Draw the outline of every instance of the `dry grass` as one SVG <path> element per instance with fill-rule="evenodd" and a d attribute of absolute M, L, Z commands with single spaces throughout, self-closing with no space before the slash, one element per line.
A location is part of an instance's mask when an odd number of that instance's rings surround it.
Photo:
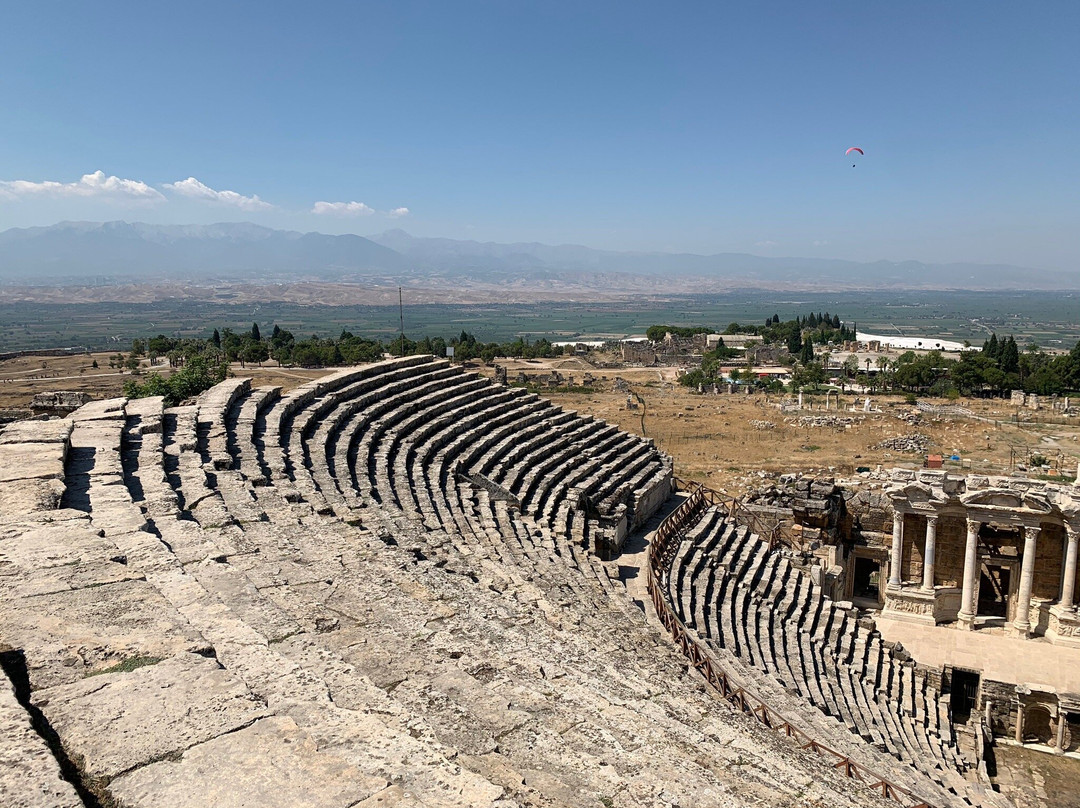
<path fill-rule="evenodd" d="M 593 375 L 603 380 L 591 394 L 547 391 L 543 394 L 566 408 L 593 415 L 638 434 L 645 434 L 676 459 L 676 474 L 736 494 L 761 481 L 756 472 L 785 473 L 795 471 L 848 475 L 860 467 L 922 466 L 923 455 L 875 448 L 888 438 L 919 433 L 930 438 L 930 453 L 961 456 L 961 463 L 946 462 L 949 469 L 999 474 L 1008 473 L 1011 460 L 1025 455 L 1027 448 L 1053 458 L 1063 451 L 1065 474 L 1073 475 L 1080 452 L 1080 422 L 1071 425 L 1012 422 L 1015 410 L 1002 400 L 958 400 L 983 419 L 923 416 L 914 426 L 901 418 L 916 411 L 900 397 L 874 397 L 873 406 L 883 411 L 866 415 L 846 409 L 862 409 L 862 399 L 849 394 L 841 397 L 842 411 L 824 411 L 824 397 L 803 397 L 810 411 L 785 413 L 778 408 L 779 396 L 699 395 L 672 381 L 670 369 L 591 370 Z M 855 419 L 855 423 L 846 428 L 798 427 L 795 422 L 800 415 L 829 415 Z M 645 409 L 627 410 L 627 395 L 610 390 L 616 376 L 626 379 L 645 402 Z M 519 368 L 538 373 L 543 370 L 539 363 L 512 363 L 509 369 L 511 380 Z M 774 429 L 756 429 L 750 421 L 774 422 Z M 562 368 L 563 376 L 573 373 L 575 384 L 580 384 L 580 372 Z"/>

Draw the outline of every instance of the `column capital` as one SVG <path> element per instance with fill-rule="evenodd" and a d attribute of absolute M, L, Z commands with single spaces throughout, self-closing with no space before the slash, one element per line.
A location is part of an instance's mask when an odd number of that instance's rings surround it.
<path fill-rule="evenodd" d="M 939 519 L 939 514 L 935 512 L 936 513 L 930 513 L 924 515 L 928 524 L 936 524 Z"/>
<path fill-rule="evenodd" d="M 983 524 L 981 520 L 968 517 L 966 520 L 967 530 L 968 534 L 977 534 Z"/>
<path fill-rule="evenodd" d="M 1040 524 L 1039 526 L 1024 525 L 1024 532 L 1025 538 L 1031 537 L 1034 538 L 1038 536 L 1042 529 Z"/>

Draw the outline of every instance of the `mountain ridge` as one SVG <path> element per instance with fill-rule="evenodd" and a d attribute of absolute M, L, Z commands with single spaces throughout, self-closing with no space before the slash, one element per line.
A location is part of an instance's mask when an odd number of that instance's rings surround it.
<path fill-rule="evenodd" d="M 938 264 L 915 261 L 860 262 L 841 259 L 759 256 L 746 253 L 701 254 L 603 250 L 572 244 L 549 245 L 538 242 L 501 243 L 413 236 L 398 228 L 367 237 L 351 234 L 337 235 L 276 229 L 248 222 L 225 222 L 206 225 L 158 225 L 139 222 L 67 222 L 41 227 L 13 228 L 0 232 L 0 283 L 38 285 L 49 280 L 67 285 L 93 278 L 126 282 L 222 279 L 268 282 L 308 280 L 361 282 L 382 285 L 420 280 L 491 285 L 583 280 L 583 273 L 601 284 L 622 284 L 628 292 L 669 280 L 687 291 L 712 290 L 718 285 L 754 288 L 813 289 L 831 288 L 954 289 L 1078 289 L 1080 280 L 1073 274 L 1001 264 L 954 263 Z"/>

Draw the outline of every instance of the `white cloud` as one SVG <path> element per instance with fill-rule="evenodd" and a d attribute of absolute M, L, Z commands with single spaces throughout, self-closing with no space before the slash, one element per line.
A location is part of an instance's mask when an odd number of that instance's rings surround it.
<path fill-rule="evenodd" d="M 755 242 L 755 246 L 761 248 L 769 248 L 773 247 L 778 246 L 778 242 L 770 240 L 766 240 L 762 241 Z"/>
<path fill-rule="evenodd" d="M 36 198 L 82 198 L 95 197 L 142 201 L 159 201 L 165 199 L 159 191 L 140 181 L 120 178 L 112 175 L 107 176 L 99 170 L 92 173 L 83 175 L 78 181 L 66 183 L 54 181 L 35 182 L 24 180 L 0 181 L 0 197 L 13 199 Z"/>
<path fill-rule="evenodd" d="M 267 210 L 275 206 L 262 200 L 257 195 L 245 196 L 230 190 L 219 191 L 209 187 L 192 176 L 185 180 L 164 184 L 165 188 L 186 197 L 236 207 L 248 211 Z"/>
<path fill-rule="evenodd" d="M 409 214 L 409 209 L 406 207 L 399 207 L 389 211 L 387 215 L 394 218 L 398 218 L 406 216 Z"/>
<path fill-rule="evenodd" d="M 347 202 L 335 202 L 317 201 L 311 209 L 311 213 L 322 215 L 355 216 L 367 216 L 375 213 L 374 209 L 364 203 L 355 201 Z"/>
<path fill-rule="evenodd" d="M 818 247 L 825 246 L 829 244 L 829 240 L 816 240 L 812 242 L 813 246 Z"/>

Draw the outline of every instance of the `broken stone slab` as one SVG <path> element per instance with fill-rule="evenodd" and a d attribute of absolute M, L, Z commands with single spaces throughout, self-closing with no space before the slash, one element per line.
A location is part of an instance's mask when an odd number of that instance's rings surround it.
<path fill-rule="evenodd" d="M 345 710 L 330 706 L 298 702 L 289 706 L 289 714 L 316 742 L 320 750 L 334 753 L 367 775 L 375 777 L 384 776 L 416 796 L 426 805 L 465 808 L 495 805 L 503 794 L 503 788 L 460 766 L 453 759 L 457 750 L 426 742 L 422 729 L 415 738 L 412 732 L 402 732 L 390 728 L 374 713 Z"/>
<path fill-rule="evenodd" d="M 114 398 L 97 401 L 89 402 L 71 414 L 70 418 L 74 421 L 96 420 L 103 419 L 112 420 L 125 418 L 124 406 L 127 400 L 123 398 Z"/>
<path fill-rule="evenodd" d="M 66 419 L 56 419 L 47 421 L 20 421 L 11 423 L 0 432 L 0 445 L 27 443 L 63 443 L 69 438 L 72 428 L 72 422 Z"/>
<path fill-rule="evenodd" d="M 59 735 L 68 754 L 80 761 L 80 769 L 88 778 L 108 780 L 166 756 L 182 752 L 195 745 L 242 728 L 267 715 L 267 709 L 234 674 L 222 668 L 216 660 L 189 653 L 185 653 L 126 672 L 107 673 L 62 686 L 36 691 L 32 700 Z"/>
<path fill-rule="evenodd" d="M 334 750 L 326 751 L 290 718 L 271 716 L 257 721 L 251 726 L 189 748 L 178 761 L 162 760 L 123 775 L 110 783 L 109 792 L 120 808 L 204 808 L 209 805 L 218 808 L 296 808 L 348 808 L 387 789 L 392 784 L 384 777 L 367 775 Z"/>
<path fill-rule="evenodd" d="M 14 688 L 7 676 L 0 672 L 0 804 L 8 808 L 81 808 L 84 804 L 71 784 L 64 780 L 58 763 L 43 739 L 34 729 L 29 715 L 16 698 Z"/>
<path fill-rule="evenodd" d="M 53 511 L 59 507 L 65 490 L 65 484 L 60 477 L 48 479 L 15 480 L 8 482 L 0 482 L 0 518 L 11 516 L 20 519 L 30 514 Z"/>
<path fill-rule="evenodd" d="M 261 594 L 244 573 L 230 564 L 210 561 L 189 566 L 186 571 L 192 575 L 210 592 L 217 596 L 243 621 L 254 628 L 271 642 L 276 642 L 301 631 L 301 627 L 292 617 L 282 610 L 271 600 Z"/>
<path fill-rule="evenodd" d="M 213 648 L 161 595 L 153 585 L 140 579 L 10 601 L 0 601 L 0 623 L 5 643 L 25 650 L 31 682 L 35 690 L 79 680 L 92 671 L 106 668 L 133 657 L 168 657 L 185 650 L 209 656 Z"/>
<path fill-rule="evenodd" d="M 0 483 L 19 480 L 38 479 L 64 479 L 64 463 L 66 455 L 66 443 L 37 443 L 0 444 Z"/>
<path fill-rule="evenodd" d="M 85 518 L 33 525 L 7 525 L 0 530 L 0 600 L 11 600 L 69 590 L 101 586 L 105 584 L 142 578 L 141 573 L 132 567 L 113 542 L 101 537 L 99 531 L 91 528 Z"/>

